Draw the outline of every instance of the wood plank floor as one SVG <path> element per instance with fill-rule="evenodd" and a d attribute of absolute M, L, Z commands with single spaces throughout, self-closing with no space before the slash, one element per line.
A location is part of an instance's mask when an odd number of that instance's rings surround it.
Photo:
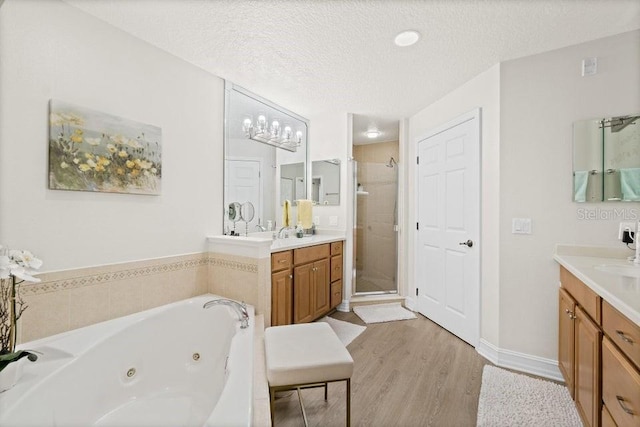
<path fill-rule="evenodd" d="M 475 426 L 483 366 L 489 362 L 477 354 L 475 349 L 418 313 L 418 319 L 367 325 L 367 329 L 347 347 L 354 360 L 354 373 L 352 377 L 352 425 L 374 427 L 403 426 Z M 322 389 L 303 390 L 303 398 L 310 426 L 345 426 L 345 383 L 329 383 L 329 398 L 325 403 Z M 304 425 L 296 392 L 278 398 L 276 402 L 275 423 L 277 427 L 298 427 Z M 365 325 L 354 313 L 335 312 L 332 317 L 361 325 Z"/>

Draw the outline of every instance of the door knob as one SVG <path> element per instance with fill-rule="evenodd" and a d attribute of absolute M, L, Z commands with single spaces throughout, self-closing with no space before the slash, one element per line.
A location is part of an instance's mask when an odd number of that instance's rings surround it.
<path fill-rule="evenodd" d="M 465 242 L 460 242 L 459 245 L 465 245 L 469 247 L 472 247 L 473 246 L 473 242 L 472 240 L 468 240 Z"/>

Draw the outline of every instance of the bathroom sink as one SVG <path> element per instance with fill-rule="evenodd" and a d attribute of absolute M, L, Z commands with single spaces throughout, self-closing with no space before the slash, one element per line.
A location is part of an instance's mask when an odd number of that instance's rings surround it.
<path fill-rule="evenodd" d="M 274 240 L 271 246 L 272 249 L 279 249 L 299 246 L 303 246 L 313 242 L 314 238 L 313 236 L 307 236 L 300 238 L 294 237 L 279 239 Z"/>
<path fill-rule="evenodd" d="M 629 277 L 640 278 L 640 265 L 633 265 L 611 264 L 595 265 L 595 269 L 608 273 L 618 275 Z"/>

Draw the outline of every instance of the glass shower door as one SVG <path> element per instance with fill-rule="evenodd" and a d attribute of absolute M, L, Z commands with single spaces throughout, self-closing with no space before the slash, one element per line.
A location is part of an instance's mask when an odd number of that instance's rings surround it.
<path fill-rule="evenodd" d="M 366 294 L 397 293 L 397 214 L 398 178 L 396 162 L 391 160 L 387 163 L 358 162 L 357 166 L 355 235 L 355 268 L 356 272 L 355 281 L 355 294 Z"/>

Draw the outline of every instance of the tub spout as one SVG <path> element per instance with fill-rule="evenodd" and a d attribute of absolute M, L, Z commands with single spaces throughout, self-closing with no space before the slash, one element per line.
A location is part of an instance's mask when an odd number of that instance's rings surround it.
<path fill-rule="evenodd" d="M 210 308 L 211 306 L 218 305 L 226 305 L 233 308 L 237 312 L 239 321 L 240 320 L 242 329 L 247 328 L 249 324 L 249 315 L 245 303 L 239 303 L 235 301 L 227 299 L 217 299 L 206 302 L 203 306 L 204 309 Z"/>

